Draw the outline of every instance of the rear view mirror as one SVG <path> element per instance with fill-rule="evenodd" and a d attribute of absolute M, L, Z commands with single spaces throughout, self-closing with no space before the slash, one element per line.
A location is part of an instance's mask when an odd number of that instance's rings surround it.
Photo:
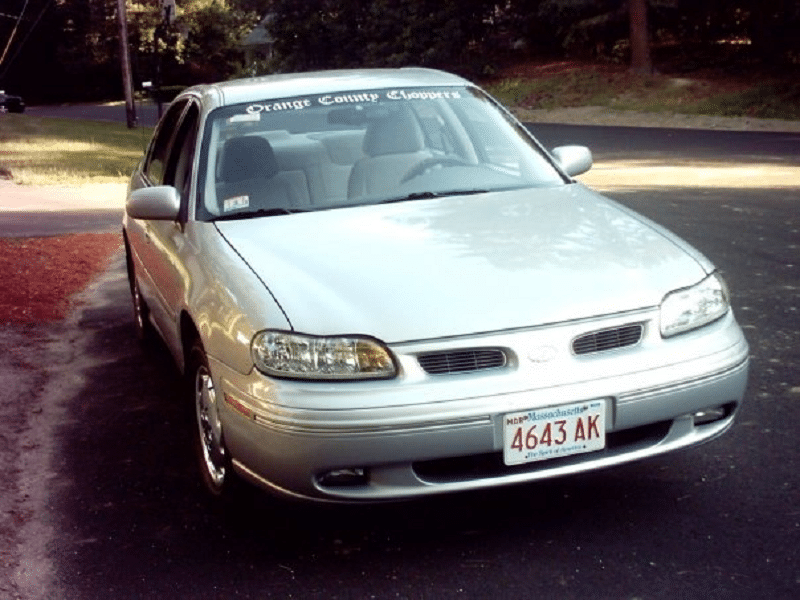
<path fill-rule="evenodd" d="M 361 104 L 342 108 L 336 108 L 329 111 L 327 119 L 329 124 L 344 125 L 354 127 L 360 127 L 364 125 L 369 121 L 384 119 L 392 115 L 392 111 L 381 105 Z"/>
<path fill-rule="evenodd" d="M 180 196 L 176 188 L 169 186 L 156 186 L 137 189 L 131 193 L 126 204 L 126 211 L 129 217 L 137 219 L 152 220 L 177 220 L 180 208 Z"/>
<path fill-rule="evenodd" d="M 367 120 L 366 114 L 362 107 L 357 106 L 335 109 L 331 110 L 328 114 L 328 120 L 329 124 L 356 126 L 362 126 Z"/>
<path fill-rule="evenodd" d="M 553 149 L 551 153 L 555 159 L 558 166 L 571 177 L 577 176 L 590 170 L 592 166 L 593 162 L 591 151 L 587 147 L 570 145 L 572 146 L 561 146 Z"/>

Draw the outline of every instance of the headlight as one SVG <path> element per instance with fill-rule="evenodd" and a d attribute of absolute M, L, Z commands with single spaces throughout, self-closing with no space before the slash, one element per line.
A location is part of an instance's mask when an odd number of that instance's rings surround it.
<path fill-rule="evenodd" d="M 719 274 L 715 273 L 693 287 L 672 292 L 667 295 L 662 302 L 660 312 L 660 329 L 663 337 L 667 337 L 695 329 L 718 319 L 727 313 L 730 305 L 727 286 Z"/>
<path fill-rule="evenodd" d="M 348 380 L 383 379 L 395 377 L 397 373 L 396 365 L 388 349 L 380 341 L 364 336 L 321 337 L 273 330 L 265 330 L 254 335 L 251 347 L 252 358 L 257 368 L 265 374 L 277 377 L 322 380 Z"/>

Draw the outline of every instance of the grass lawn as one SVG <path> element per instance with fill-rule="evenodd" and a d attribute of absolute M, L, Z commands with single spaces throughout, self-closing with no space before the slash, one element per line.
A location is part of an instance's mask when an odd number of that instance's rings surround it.
<path fill-rule="evenodd" d="M 490 81 L 483 83 L 488 90 L 506 105 L 534 109 L 548 109 L 569 107 L 598 106 L 618 110 L 682 113 L 699 115 L 800 120 L 800 79 L 792 77 L 765 76 L 761 77 L 736 76 L 726 73 L 707 71 L 678 76 L 665 74 L 639 75 L 632 73 L 624 66 L 580 63 L 575 61 L 518 64 L 508 67 Z"/>
<path fill-rule="evenodd" d="M 13 179 L 16 183 L 34 185 L 59 185 L 72 186 L 90 183 L 126 183 L 141 156 L 153 130 L 147 128 L 129 129 L 123 124 L 51 118 L 40 118 L 16 114 L 0 114 L 0 176 Z"/>

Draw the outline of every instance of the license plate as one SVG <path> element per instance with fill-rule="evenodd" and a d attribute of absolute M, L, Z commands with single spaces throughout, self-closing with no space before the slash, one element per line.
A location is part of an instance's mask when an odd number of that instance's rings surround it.
<path fill-rule="evenodd" d="M 504 463 L 509 466 L 601 450 L 605 447 L 605 426 L 606 400 L 594 400 L 584 402 L 512 413 L 504 415 Z"/>

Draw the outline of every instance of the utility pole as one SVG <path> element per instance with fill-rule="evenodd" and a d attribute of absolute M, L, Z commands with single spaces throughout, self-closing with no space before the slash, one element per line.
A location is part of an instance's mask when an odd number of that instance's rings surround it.
<path fill-rule="evenodd" d="M 121 61 L 123 85 L 125 98 L 127 127 L 131 129 L 136 127 L 136 115 L 135 106 L 133 98 L 133 91 L 131 67 L 128 38 L 126 0 L 117 0 L 118 7 L 119 32 L 121 55 Z"/>
<path fill-rule="evenodd" d="M 168 27 L 172 25 L 175 21 L 176 15 L 176 4 L 175 0 L 160 0 L 161 19 L 159 24 L 155 27 L 154 40 L 155 68 L 154 94 L 156 98 L 158 119 L 160 120 L 163 112 L 163 96 L 161 90 L 162 79 L 161 75 L 162 59 L 160 48 L 160 41 L 165 37 Z"/>

